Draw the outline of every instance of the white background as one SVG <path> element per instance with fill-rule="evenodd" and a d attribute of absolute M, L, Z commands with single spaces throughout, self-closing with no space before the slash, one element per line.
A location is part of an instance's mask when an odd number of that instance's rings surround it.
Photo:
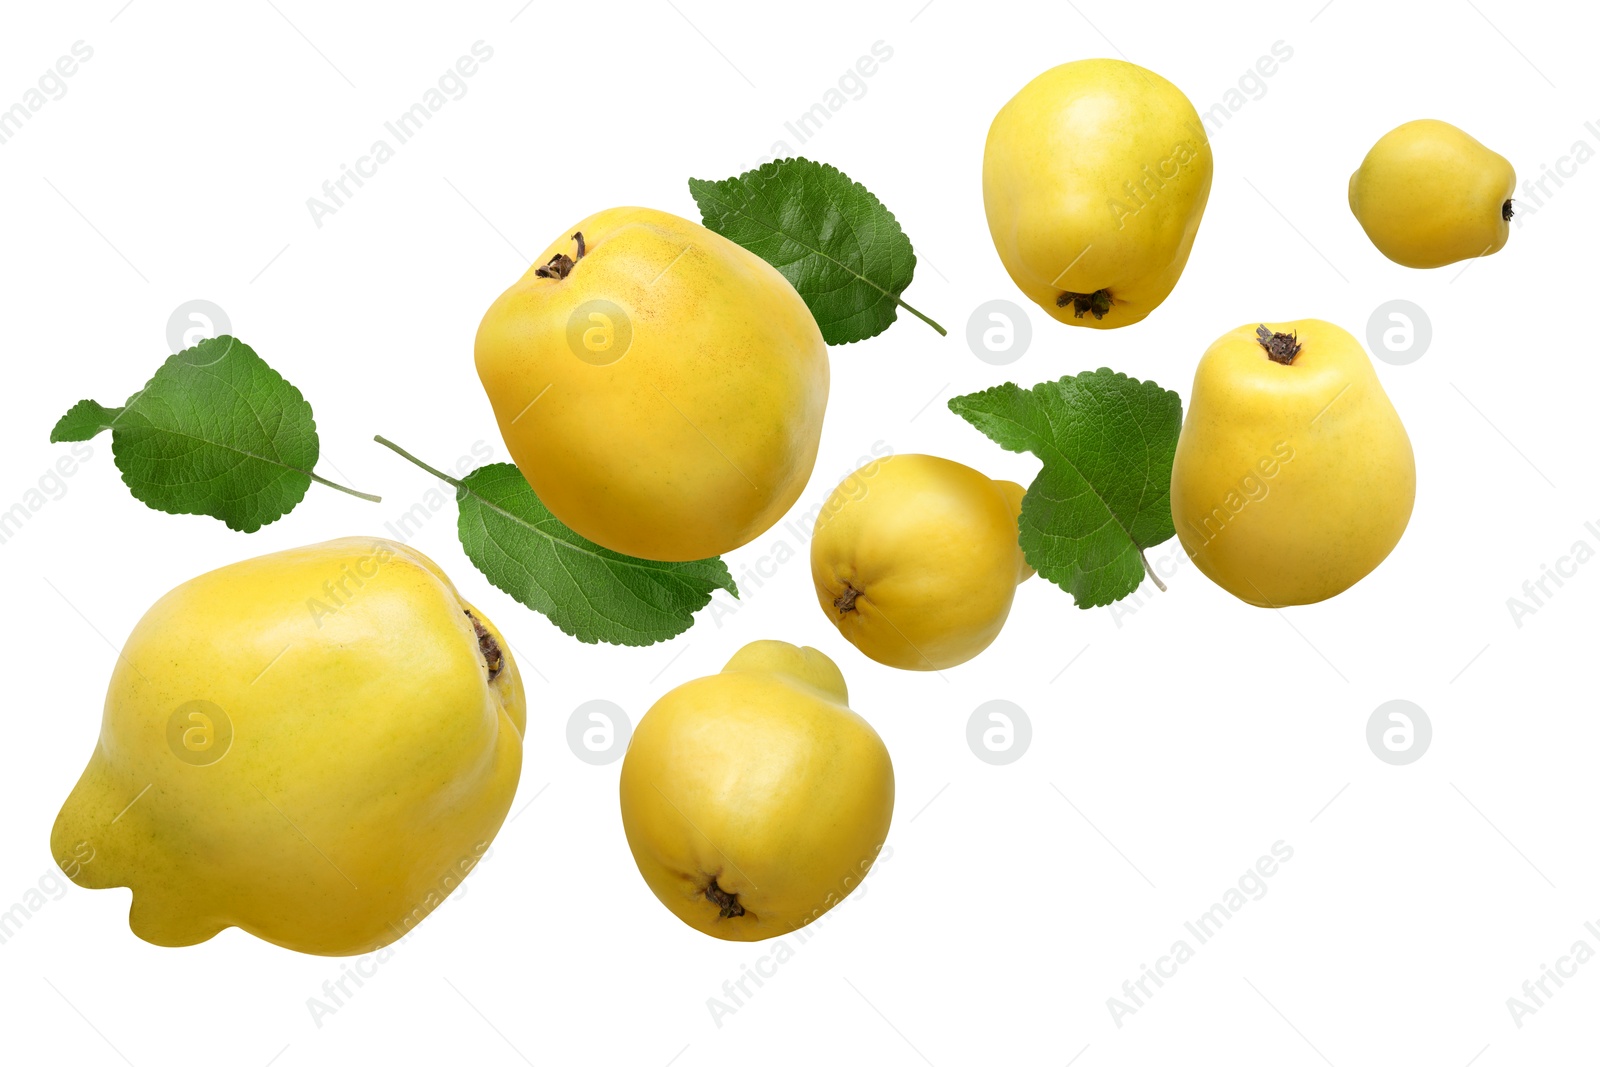
<path fill-rule="evenodd" d="M 1281 1065 L 1574 1063 L 1594 1055 L 1600 962 L 1588 964 L 1519 1029 L 1505 1003 L 1600 920 L 1593 659 L 1600 562 L 1586 565 L 1518 628 L 1505 603 L 1600 522 L 1593 470 L 1595 193 L 1600 163 L 1586 162 L 1519 219 L 1506 250 L 1466 267 L 1408 271 L 1377 254 L 1346 208 L 1346 179 L 1379 134 L 1425 115 L 1458 123 L 1535 179 L 1582 140 L 1600 149 L 1593 15 L 1577 5 L 1364 2 L 1221 4 L 575 2 L 379 6 L 100 0 L 11 10 L 0 43 L 0 106 L 10 106 L 79 39 L 94 55 L 0 152 L 6 365 L 0 510 L 20 501 L 67 449 L 46 443 L 51 423 L 81 396 L 120 404 L 165 358 L 167 317 L 186 300 L 205 298 L 315 405 L 325 475 L 385 496 L 378 506 L 314 486 L 298 510 L 254 535 L 145 509 L 119 484 L 108 442 L 1 548 L 8 692 L 0 812 L 0 906 L 45 901 L 0 948 L 0 1047 L 13 1062 L 216 1064 L 403 1062 L 690 1064 L 1238 1062 Z M 777 143 L 840 167 L 891 206 L 920 256 L 908 300 L 951 330 L 946 339 L 907 316 L 877 339 L 832 351 L 832 400 L 806 510 L 879 441 L 1027 482 L 1037 461 L 1002 451 L 943 408 L 952 394 L 1110 366 L 1187 393 L 1199 353 L 1226 329 L 1260 320 L 1324 317 L 1363 337 L 1374 308 L 1400 297 L 1426 309 L 1434 342 L 1417 363 L 1377 367 L 1417 450 L 1417 506 L 1404 540 L 1377 572 L 1332 602 L 1277 613 L 1242 605 L 1187 566 L 1174 540 L 1150 553 L 1173 569 L 1166 595 L 1142 589 L 1135 614 L 1083 610 L 1042 580 L 1024 585 L 1001 639 L 975 662 L 937 674 L 901 673 L 868 661 L 839 637 L 815 605 L 800 540 L 778 528 L 727 558 L 737 576 L 787 544 L 802 551 L 722 617 L 645 650 L 581 645 L 488 585 L 461 554 L 449 506 L 414 538 L 508 634 L 530 683 L 525 769 L 516 803 L 488 861 L 319 1028 L 306 1006 L 342 961 L 294 954 L 231 930 L 198 947 L 161 950 L 128 932 L 126 890 L 86 892 L 54 876 L 48 829 L 93 747 L 114 651 L 155 598 L 191 575 L 255 554 L 383 528 L 422 498 L 432 480 L 370 441 L 380 432 L 441 465 L 484 443 L 506 458 L 471 362 L 478 317 L 544 246 L 597 208 L 635 202 L 697 218 L 685 179 L 729 177 L 772 154 Z M 736 1013 L 714 1024 L 706 1001 L 771 949 L 705 938 L 668 915 L 637 876 L 618 822 L 615 764 L 590 767 L 567 749 L 566 720 L 582 701 L 609 698 L 636 720 L 657 696 L 765 636 L 815 645 L 834 657 L 894 756 L 899 796 L 888 860 Z M 1113 333 L 1069 329 L 1031 307 L 1033 346 L 1010 367 L 981 363 L 964 340 L 972 309 L 995 297 L 1019 301 L 986 234 L 978 176 L 988 120 L 1029 77 L 1072 58 L 1122 54 L 1165 75 L 1206 112 L 1279 40 L 1294 52 L 1214 134 L 1215 186 L 1185 277 L 1148 321 Z M 305 203 L 481 39 L 494 55 L 426 128 L 319 229 Z M 1228 926 L 1119 1029 L 1106 1004 L 1281 839 L 1295 854 Z M 1380 763 L 1364 740 L 1370 713 L 1395 697 L 1416 701 L 1433 720 L 1433 747 L 1409 767 Z M 968 716 L 989 699 L 1013 700 L 1032 719 L 1032 748 L 1008 767 L 981 763 L 964 739 Z M 893 55 L 806 145 L 785 130 L 880 40 Z"/>

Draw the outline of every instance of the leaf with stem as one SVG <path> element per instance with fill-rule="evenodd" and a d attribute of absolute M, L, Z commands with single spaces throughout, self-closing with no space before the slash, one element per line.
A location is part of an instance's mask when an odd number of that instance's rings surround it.
<path fill-rule="evenodd" d="M 175 514 L 204 514 L 220 519 L 233 529 L 251 533 L 283 516 L 300 502 L 312 481 L 371 502 L 382 499 L 330 481 L 314 473 L 320 447 L 311 408 L 298 390 L 240 340 L 222 335 L 167 358 L 146 385 L 120 408 L 108 408 L 92 400 L 80 400 L 53 426 L 51 442 L 84 441 L 110 429 L 114 461 L 132 494 L 151 508 Z"/>
<path fill-rule="evenodd" d="M 871 337 L 890 327 L 902 307 L 944 336 L 947 330 L 900 298 L 912 279 L 917 260 L 911 244 L 892 213 L 867 189 L 833 167 L 800 157 L 776 161 L 722 182 L 690 178 L 689 185 L 707 227 L 762 257 L 783 273 L 810 308 L 828 345 L 845 344 Z"/>
<path fill-rule="evenodd" d="M 491 463 L 457 479 L 429 465 L 380 435 L 374 440 L 456 489 L 459 539 L 469 559 L 493 585 L 552 620 L 563 631 L 583 642 L 641 646 L 666 640 L 690 628 L 694 614 L 709 603 L 714 588 L 739 596 L 726 565 L 718 558 L 686 562 L 661 562 L 626 556 L 589 541 L 567 527 L 544 506 L 514 464 Z"/>

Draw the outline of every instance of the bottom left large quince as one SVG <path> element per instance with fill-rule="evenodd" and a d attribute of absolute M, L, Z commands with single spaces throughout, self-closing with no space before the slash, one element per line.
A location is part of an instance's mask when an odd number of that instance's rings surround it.
<path fill-rule="evenodd" d="M 183 583 L 156 602 L 134 628 L 111 675 L 98 745 L 51 831 L 52 854 L 77 884 L 90 888 L 131 887 L 130 927 L 142 939 L 165 946 L 195 945 L 232 926 L 296 951 L 326 955 L 368 953 L 405 935 L 446 897 L 486 853 L 511 804 L 520 774 L 525 716 L 524 690 L 506 642 L 429 558 L 401 544 L 375 538 L 346 538 L 237 562 Z"/>

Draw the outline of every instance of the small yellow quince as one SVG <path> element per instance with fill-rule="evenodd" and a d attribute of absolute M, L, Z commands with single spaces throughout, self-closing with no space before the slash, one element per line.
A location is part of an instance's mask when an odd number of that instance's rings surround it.
<path fill-rule="evenodd" d="M 649 889 L 688 926 L 724 940 L 755 941 L 790 933 L 825 913 L 853 890 L 870 869 L 887 837 L 895 797 L 890 756 L 874 728 L 849 708 L 845 681 L 834 663 L 817 650 L 777 641 L 756 641 L 739 650 L 721 673 L 685 683 L 661 697 L 640 721 L 625 755 L 620 783 L 622 821 L 630 849 Z"/>
<path fill-rule="evenodd" d="M 520 772 L 525 714 L 523 688 L 505 641 L 430 559 L 400 544 L 373 538 L 348 538 L 242 561 L 191 579 L 162 597 L 136 624 L 112 673 L 97 748 L 52 829 L 52 853 L 79 886 L 132 888 L 131 929 L 158 946 L 191 946 L 232 925 L 296 951 L 327 955 L 367 953 L 403 936 L 438 905 L 485 854 L 511 803 Z"/>
<path fill-rule="evenodd" d="M 1433 268 L 1499 251 L 1508 240 L 1516 180 L 1512 164 L 1452 124 L 1424 118 L 1403 124 L 1380 138 L 1348 181 L 1348 199 L 1352 211 L 1377 249 L 1394 262 L 1414 268 Z"/>
<path fill-rule="evenodd" d="M 1009 613 L 1018 584 L 1034 574 L 1018 545 L 1018 518 L 1025 489 L 1015 482 L 995 480 L 959 463 L 937 457 L 916 454 L 888 456 L 860 469 L 840 482 L 818 515 L 811 547 L 811 567 L 818 603 L 846 639 L 875 661 L 907 670 L 938 670 L 964 663 L 986 649 L 999 633 Z"/>

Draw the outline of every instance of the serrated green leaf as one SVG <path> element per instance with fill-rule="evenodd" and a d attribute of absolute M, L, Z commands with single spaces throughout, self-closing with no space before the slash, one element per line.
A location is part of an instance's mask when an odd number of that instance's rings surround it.
<path fill-rule="evenodd" d="M 916 260 L 910 241 L 891 212 L 872 193 L 833 167 L 800 157 L 772 162 L 723 182 L 690 178 L 689 186 L 707 227 L 762 257 L 783 273 L 809 307 L 828 345 L 845 344 L 871 337 L 890 327 L 902 306 L 943 334 L 946 330 L 899 299 L 913 277 Z"/>
<path fill-rule="evenodd" d="M 1176 393 L 1104 368 L 1024 389 L 1011 383 L 951 399 L 948 407 L 1009 451 L 1033 453 L 1044 466 L 1025 494 L 1019 521 L 1021 546 L 1028 562 L 1038 573 L 1068 591 L 1081 608 L 1110 604 L 1136 591 L 1148 568 L 1142 552 L 1175 536 L 1169 500 L 1172 464 L 1182 419 L 1181 401 Z"/>
<path fill-rule="evenodd" d="M 151 508 L 174 514 L 204 514 L 223 520 L 230 528 L 250 533 L 284 515 L 301 500 L 312 480 L 373 501 L 379 499 L 330 483 L 312 473 L 320 450 L 311 408 L 298 391 L 243 342 L 226 336 L 209 339 L 166 360 L 144 388 L 118 410 L 87 400 L 76 403 L 52 430 L 51 441 L 85 440 L 110 427 L 114 461 L 132 494 Z"/>
<path fill-rule="evenodd" d="M 51 443 L 87 441 L 106 429 L 112 427 L 116 418 L 123 412 L 123 408 L 107 408 L 92 400 L 85 399 L 78 402 L 55 424 L 50 435 Z"/>
<path fill-rule="evenodd" d="M 641 646 L 666 640 L 688 629 L 696 612 L 708 604 L 713 590 L 720 588 L 737 597 L 737 587 L 721 558 L 684 562 L 660 562 L 629 557 L 601 547 L 570 530 L 544 506 L 514 464 L 500 463 L 477 468 L 458 483 L 459 537 L 468 556 L 490 582 L 525 605 L 549 617 L 563 631 L 583 642 Z"/>

